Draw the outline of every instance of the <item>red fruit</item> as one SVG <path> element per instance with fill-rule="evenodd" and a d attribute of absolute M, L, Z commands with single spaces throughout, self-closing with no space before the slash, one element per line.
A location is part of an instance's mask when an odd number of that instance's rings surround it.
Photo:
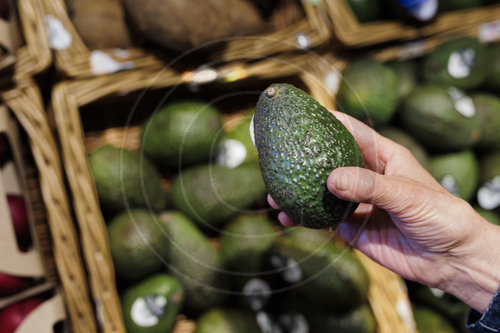
<path fill-rule="evenodd" d="M 40 298 L 34 298 L 26 300 L 11 305 L 0 311 L 0 333 L 13 333 L 17 328 L 21 324 L 25 317 L 39 305 L 43 303 L 44 300 Z"/>
<path fill-rule="evenodd" d="M 32 284 L 33 280 L 28 278 L 18 277 L 6 274 L 0 272 L 0 297 L 2 297 L 14 294 L 28 288 Z"/>
<path fill-rule="evenodd" d="M 8 204 L 16 235 L 19 247 L 22 250 L 26 250 L 29 246 L 31 242 L 30 231 L 26 209 L 23 197 L 19 195 L 9 194 L 8 193 L 7 198 Z"/>

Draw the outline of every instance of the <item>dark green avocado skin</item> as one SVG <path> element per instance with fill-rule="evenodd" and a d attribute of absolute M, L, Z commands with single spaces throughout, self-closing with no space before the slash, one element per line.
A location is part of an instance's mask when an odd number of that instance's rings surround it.
<path fill-rule="evenodd" d="M 359 148 L 353 137 L 343 124 L 331 113 L 305 92 L 289 84 L 273 84 L 260 95 L 254 117 L 254 130 L 256 147 L 259 153 L 259 161 L 264 181 L 268 192 L 279 206 L 291 219 L 305 227 L 316 229 L 334 227 L 348 218 L 357 207 L 357 203 L 340 200 L 328 191 L 326 184 L 328 176 L 335 168 L 347 166 L 363 166 L 364 162 Z M 274 88 L 276 93 L 272 96 L 267 93 Z"/>

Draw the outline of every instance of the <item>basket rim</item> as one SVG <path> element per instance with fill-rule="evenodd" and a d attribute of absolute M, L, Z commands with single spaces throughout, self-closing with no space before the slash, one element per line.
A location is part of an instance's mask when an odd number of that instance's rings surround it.
<path fill-rule="evenodd" d="M 424 26 L 420 27 L 407 25 L 398 20 L 382 20 L 364 23 L 360 23 L 351 9 L 345 0 L 324 0 L 328 9 L 328 13 L 335 37 L 346 47 L 360 47 L 373 45 L 391 41 L 407 41 L 430 36 L 453 32 L 461 33 L 470 30 L 476 30 L 484 23 L 496 21 L 500 16 L 500 4 L 490 4 L 481 7 L 448 12 L 439 13 L 435 20 Z"/>
<path fill-rule="evenodd" d="M 52 242 L 54 246 L 54 257 L 66 302 L 73 329 L 76 332 L 97 332 L 96 326 L 86 281 L 86 275 L 81 258 L 79 244 L 77 237 L 65 191 L 58 150 L 50 129 L 39 89 L 32 80 L 21 81 L 14 89 L 2 93 L 2 97 L 7 105 L 13 112 L 29 137 L 31 150 L 40 176 L 40 186 L 52 237 Z"/>

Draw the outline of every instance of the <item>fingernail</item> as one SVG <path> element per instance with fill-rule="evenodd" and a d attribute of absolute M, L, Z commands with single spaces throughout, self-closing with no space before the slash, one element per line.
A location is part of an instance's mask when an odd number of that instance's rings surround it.
<path fill-rule="evenodd" d="M 346 171 L 342 171 L 344 172 L 339 172 L 334 179 L 334 185 L 336 189 L 341 191 L 345 191 L 349 190 L 352 186 L 354 178 L 353 177 L 351 173 Z"/>

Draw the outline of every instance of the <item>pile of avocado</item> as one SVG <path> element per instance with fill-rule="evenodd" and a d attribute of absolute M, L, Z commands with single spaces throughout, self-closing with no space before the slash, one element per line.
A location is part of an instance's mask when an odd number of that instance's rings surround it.
<path fill-rule="evenodd" d="M 373 126 L 379 133 L 409 149 L 419 163 L 423 166 L 449 191 L 467 201 L 488 221 L 500 226 L 500 44 L 483 44 L 473 38 L 461 37 L 444 42 L 427 55 L 416 59 L 383 63 L 371 58 L 361 57 L 356 59 L 346 68 L 336 98 L 337 108 Z M 445 314 L 444 322 L 438 318 L 427 320 L 443 326 L 440 330 L 419 325 L 419 332 L 455 332 L 445 327 L 450 320 L 455 329 L 463 327 L 463 304 L 455 300 L 462 312 L 453 316 Z M 429 311 L 436 308 L 434 303 L 430 304 L 418 296 L 419 306 L 416 312 L 417 325 L 420 319 L 430 316 Z"/>
<path fill-rule="evenodd" d="M 352 332 L 375 333 L 376 324 L 367 299 L 370 278 L 350 248 L 333 237 L 333 232 L 295 228 L 284 228 L 277 221 L 275 211 L 269 209 L 266 199 L 266 190 L 259 166 L 258 154 L 249 129 L 252 122 L 253 110 L 226 116 L 215 106 L 200 101 L 184 101 L 170 103 L 160 108 L 143 121 L 139 147 L 134 150 L 106 144 L 89 153 L 88 161 L 103 214 L 108 226 L 109 244 L 115 270 L 117 288 L 121 297 L 124 322 L 129 333 L 172 332 L 180 315 L 196 321 L 196 332 L 245 333 L 290 332 Z"/>

